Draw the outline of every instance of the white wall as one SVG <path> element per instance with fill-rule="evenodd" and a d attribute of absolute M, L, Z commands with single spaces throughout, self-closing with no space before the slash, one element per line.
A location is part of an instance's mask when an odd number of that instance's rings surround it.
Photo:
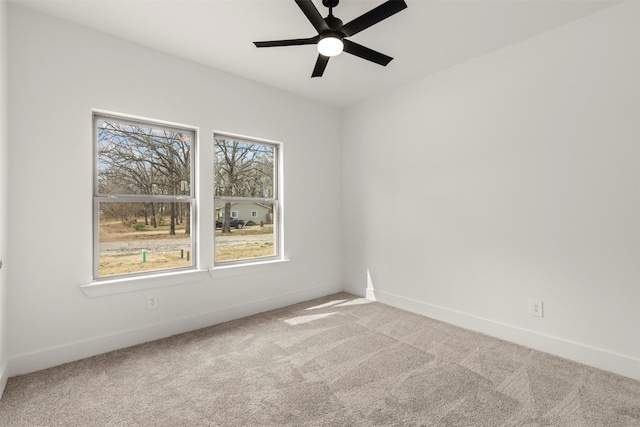
<path fill-rule="evenodd" d="M 629 1 L 584 19 L 425 78 L 345 111 L 343 139 L 344 218 L 362 218 L 345 229 L 345 276 L 349 291 L 364 294 L 369 271 L 372 293 L 378 300 L 640 379 L 640 3 Z M 531 317 L 526 310 L 530 297 L 544 300 L 544 318 Z"/>
<path fill-rule="evenodd" d="M 342 290 L 341 231 L 333 222 L 329 228 L 326 214 L 341 204 L 340 138 L 341 112 L 283 92 L 131 44 L 9 4 L 9 99 L 10 139 L 9 242 L 12 264 L 9 273 L 9 346 L 11 375 L 21 373 L 233 318 Z M 91 108 L 96 108 L 191 125 L 200 127 L 200 145 L 211 155 L 213 129 L 284 142 L 285 174 L 285 254 L 292 260 L 282 268 L 260 274 L 235 276 L 155 289 L 160 305 L 159 310 L 146 311 L 146 291 L 89 298 L 79 288 L 91 280 L 92 157 Z"/>
<path fill-rule="evenodd" d="M 364 295 L 368 271 L 373 293 L 379 300 L 640 379 L 640 164 L 640 43 L 638 3 L 630 2 L 424 79 L 341 113 L 331 108 L 9 5 L 9 135 L 0 134 L 0 174 L 10 164 L 7 215 L 0 207 L 0 236 L 5 216 L 9 222 L 8 244 L 11 267 L 0 270 L 0 320 L 3 304 L 9 299 L 7 343 L 0 338 L 0 366 L 8 347 L 10 376 L 339 290 L 345 278 L 350 291 Z M 89 299 L 78 287 L 91 279 L 91 107 L 200 126 L 201 143 L 209 142 L 214 129 L 284 141 L 286 170 L 286 253 L 292 260 L 286 267 L 259 275 L 247 275 L 156 289 L 161 308 L 147 312 L 145 291 Z M 341 230 L 325 226 L 328 211 L 343 203 L 344 218 L 360 218 Z M 527 301 L 533 297 L 545 300 L 545 318 L 528 316 Z M 3 283 L 9 284 L 7 298 L 2 297 Z M 0 106 L 0 121 L 6 116 L 6 106 Z M 0 238 L 0 259 L 7 247 Z M 342 173 L 336 169 L 342 155 Z"/>
<path fill-rule="evenodd" d="M 6 263 L 7 249 L 7 197 L 8 163 L 7 159 L 8 143 L 7 118 L 8 114 L 7 59 L 7 40 L 8 36 L 7 27 L 6 4 L 5 0 L 0 0 L 0 260 Z M 7 379 L 6 370 L 7 360 L 6 327 L 7 305 L 6 290 L 7 284 L 6 273 L 7 269 L 5 265 L 0 270 L 0 396 L 2 395 Z"/>

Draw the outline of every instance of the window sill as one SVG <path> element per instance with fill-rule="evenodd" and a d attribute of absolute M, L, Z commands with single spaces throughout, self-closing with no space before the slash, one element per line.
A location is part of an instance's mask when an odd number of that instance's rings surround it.
<path fill-rule="evenodd" d="M 275 260 L 272 260 L 260 262 L 241 264 L 235 264 L 218 266 L 208 270 L 211 277 L 215 279 L 222 278 L 240 276 L 238 275 L 259 274 L 268 271 L 278 270 L 287 266 L 290 260 L 288 259 L 279 259 Z"/>
<path fill-rule="evenodd" d="M 207 270 L 190 270 L 176 272 L 156 274 L 153 275 L 123 278 L 111 280 L 102 280 L 79 286 L 85 294 L 87 297 L 95 297 L 132 292 L 182 284 L 199 282 L 205 278 L 207 274 Z"/>
<path fill-rule="evenodd" d="M 140 291 L 189 283 L 195 283 L 204 279 L 207 275 L 215 279 L 252 274 L 259 274 L 269 271 L 280 270 L 288 265 L 289 259 L 278 260 L 241 264 L 225 265 L 206 270 L 192 270 L 116 279 L 95 281 L 80 287 L 87 297 L 96 297 Z"/>

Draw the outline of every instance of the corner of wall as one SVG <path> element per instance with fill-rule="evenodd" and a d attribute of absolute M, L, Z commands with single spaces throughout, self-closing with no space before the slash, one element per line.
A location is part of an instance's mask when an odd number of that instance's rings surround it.
<path fill-rule="evenodd" d="M 6 0 L 0 0 L 0 21 L 2 30 L 0 34 L 0 99 L 2 103 L 0 107 L 0 172 L 0 207 L 0 236 L 4 236 L 0 240 L 0 260 L 5 256 L 7 247 L 5 236 L 7 229 L 7 215 L 6 210 L 7 200 L 7 169 L 8 135 L 7 131 L 8 117 L 8 68 L 7 64 L 8 54 L 8 28 L 7 7 Z M 6 312 L 7 308 L 6 293 L 6 272 L 0 265 L 0 398 L 7 382 L 6 367 L 7 363 L 6 338 Z"/>

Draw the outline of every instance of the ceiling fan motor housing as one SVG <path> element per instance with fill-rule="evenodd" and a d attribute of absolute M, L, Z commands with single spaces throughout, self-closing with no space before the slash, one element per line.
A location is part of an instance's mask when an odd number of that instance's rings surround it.
<path fill-rule="evenodd" d="M 332 15 L 330 15 L 324 18 L 324 19 L 328 26 L 333 30 L 332 33 L 336 33 L 336 29 L 337 30 L 343 26 L 343 21 L 338 18 Z"/>

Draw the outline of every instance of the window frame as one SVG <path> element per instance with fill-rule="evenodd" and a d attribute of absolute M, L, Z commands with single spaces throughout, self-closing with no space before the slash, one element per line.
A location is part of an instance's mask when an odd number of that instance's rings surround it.
<path fill-rule="evenodd" d="M 284 237 L 283 181 L 283 142 L 219 131 L 213 131 L 213 157 L 212 161 L 214 180 L 213 204 L 215 209 L 216 203 L 220 202 L 243 203 L 254 203 L 271 204 L 273 208 L 273 221 L 274 231 L 273 235 L 274 255 L 219 261 L 215 257 L 217 241 L 217 237 L 214 231 L 213 246 L 213 269 L 225 269 L 229 267 L 246 266 L 268 263 L 275 261 L 284 261 L 284 255 L 283 245 Z M 226 196 L 216 196 L 215 189 L 216 162 L 215 157 L 215 144 L 216 138 L 230 139 L 235 141 L 273 147 L 273 184 L 272 197 L 248 197 Z"/>
<path fill-rule="evenodd" d="M 198 128 L 191 126 L 147 118 L 99 110 L 92 110 L 93 168 L 93 181 L 92 185 L 93 199 L 92 223 L 93 235 L 92 278 L 93 282 L 100 282 L 124 280 L 140 277 L 196 270 L 198 269 L 197 254 L 199 243 L 198 225 L 197 182 L 196 172 L 198 163 Z M 163 130 L 184 132 L 190 134 L 189 185 L 189 195 L 153 195 L 103 194 L 99 193 L 98 178 L 98 120 L 114 121 L 120 123 Z M 99 251 L 100 240 L 99 236 L 100 214 L 99 206 L 101 202 L 124 203 L 133 202 L 143 203 L 147 202 L 160 203 L 188 203 L 190 208 L 191 265 L 165 268 L 103 276 L 99 275 Z"/>

